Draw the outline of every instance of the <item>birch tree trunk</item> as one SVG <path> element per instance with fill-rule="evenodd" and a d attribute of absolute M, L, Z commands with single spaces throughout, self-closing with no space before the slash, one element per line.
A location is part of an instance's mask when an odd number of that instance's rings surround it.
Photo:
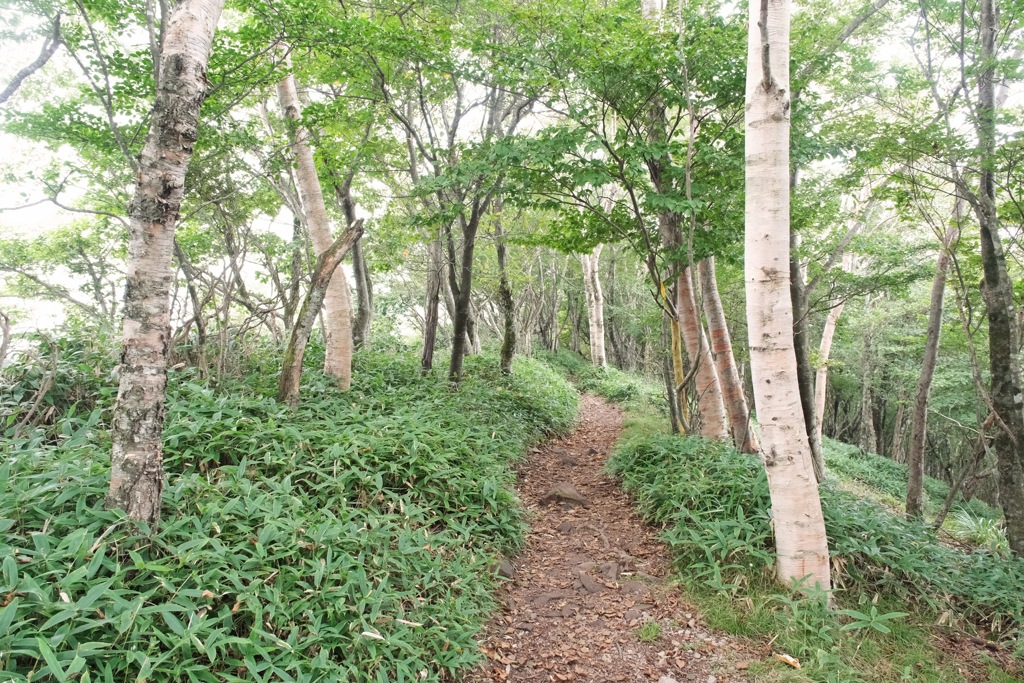
<path fill-rule="evenodd" d="M 785 582 L 806 579 L 805 586 L 830 590 L 829 554 L 822 511 L 800 399 L 793 336 L 793 318 L 789 282 L 789 169 L 790 120 L 789 97 L 789 26 L 790 4 L 789 0 L 761 0 L 750 3 L 746 107 L 745 269 L 748 331 L 755 403 L 761 431 L 762 451 L 770 488 L 777 553 L 777 574 Z"/>
<path fill-rule="evenodd" d="M 152 528 L 159 524 L 163 479 L 162 456 L 162 430 L 164 421 L 170 330 L 170 293 L 175 274 L 172 262 L 175 230 L 183 194 L 185 174 L 197 138 L 200 108 L 206 94 L 206 72 L 214 33 L 223 7 L 223 0 L 183 0 L 176 5 L 168 21 L 165 40 L 160 57 L 161 71 L 149 133 L 139 161 L 135 194 L 129 208 L 129 238 L 119 388 L 112 421 L 112 453 L 110 486 L 105 506 L 124 510 L 130 518 L 147 524 Z"/>
<path fill-rule="evenodd" d="M 845 302 L 830 309 L 826 317 L 819 347 L 820 364 L 816 371 L 815 386 L 815 427 L 817 431 L 817 440 L 821 444 L 826 398 L 828 372 L 829 368 L 828 363 L 836 329 L 844 307 Z"/>
<path fill-rule="evenodd" d="M 704 437 L 724 441 L 729 439 L 729 434 L 721 385 L 709 343 L 702 324 L 694 295 L 691 269 L 687 267 L 681 273 L 677 281 L 677 303 L 676 307 L 681 336 L 691 363 L 697 366 L 695 382 L 701 424 L 699 433 Z"/>
<path fill-rule="evenodd" d="M 289 74 L 278 83 L 278 96 L 283 115 L 293 123 L 290 139 L 290 147 L 296 162 L 296 179 L 305 220 L 313 245 L 315 254 L 318 258 L 329 250 L 333 242 L 329 220 L 312 150 L 309 143 L 309 131 L 301 125 L 302 111 L 293 74 Z M 324 373 L 335 378 L 341 390 L 348 390 L 351 382 L 351 366 L 353 349 L 352 326 L 352 305 L 348 282 L 343 269 L 338 267 L 331 276 L 324 299 L 324 314 L 326 331 Z"/>
<path fill-rule="evenodd" d="M 751 425 L 749 411 L 743 387 L 734 357 L 731 338 L 718 289 L 714 260 L 712 256 L 701 261 L 698 267 L 704 299 L 705 311 L 711 343 L 711 352 L 722 389 L 724 402 L 736 448 L 747 453 L 759 453 L 760 447 Z"/>
<path fill-rule="evenodd" d="M 599 274 L 599 260 L 603 245 L 598 244 L 589 254 L 581 255 L 584 285 L 588 314 L 591 358 L 592 364 L 599 367 L 607 367 L 607 360 L 604 339 L 605 335 L 604 314 L 603 308 L 604 304 Z"/>
<path fill-rule="evenodd" d="M 927 426 L 927 412 L 930 389 L 936 367 L 941 333 L 943 308 L 946 279 L 950 261 L 950 249 L 959 227 L 951 226 L 945 234 L 937 260 L 936 270 L 933 280 L 924 354 L 921 371 L 918 380 L 912 417 L 910 446 L 907 454 L 908 474 L 908 485 L 906 503 L 906 515 L 913 519 L 922 519 L 924 514 L 924 495 L 923 491 Z"/>

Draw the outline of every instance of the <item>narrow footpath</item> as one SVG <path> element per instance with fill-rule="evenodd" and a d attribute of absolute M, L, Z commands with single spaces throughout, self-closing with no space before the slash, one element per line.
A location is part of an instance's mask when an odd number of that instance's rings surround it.
<path fill-rule="evenodd" d="M 758 656 L 728 636 L 711 632 L 673 586 L 667 584 L 670 570 L 664 545 L 657 540 L 657 531 L 644 525 L 634 512 L 629 499 L 602 467 L 621 432 L 622 416 L 618 409 L 593 396 L 581 397 L 580 422 L 574 434 L 536 448 L 519 472 L 518 493 L 531 514 L 527 546 L 521 555 L 512 559 L 512 578 L 505 583 L 504 610 L 494 618 L 480 638 L 488 661 L 465 680 L 472 682 L 499 681 L 523 682 L 558 681 L 685 683 L 723 683 L 749 680 L 744 672 L 750 660 Z"/>

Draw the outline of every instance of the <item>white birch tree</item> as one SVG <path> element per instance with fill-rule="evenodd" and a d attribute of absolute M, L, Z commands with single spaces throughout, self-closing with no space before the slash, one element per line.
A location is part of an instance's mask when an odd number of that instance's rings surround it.
<path fill-rule="evenodd" d="M 223 0 L 181 0 L 170 15 L 160 55 L 160 74 L 149 134 L 138 163 L 135 195 L 129 207 L 129 240 L 126 276 L 122 353 L 117 401 L 112 420 L 112 469 L 106 507 L 123 509 L 129 517 L 155 527 L 159 522 L 163 484 L 162 441 L 167 381 L 167 360 L 171 341 L 170 320 L 170 295 L 175 276 L 173 265 L 174 236 L 184 190 L 185 175 L 198 134 L 199 112 L 207 91 L 206 72 L 214 34 L 224 4 Z"/>
<path fill-rule="evenodd" d="M 770 486 L 777 555 L 777 576 L 784 582 L 805 580 L 804 588 L 830 589 L 829 554 L 819 494 L 801 404 L 793 336 L 789 259 L 790 205 L 790 103 L 789 78 L 790 0 L 761 0 L 750 5 L 746 98 L 746 191 L 745 270 L 748 330 L 755 405 L 761 432 L 762 454 Z"/>

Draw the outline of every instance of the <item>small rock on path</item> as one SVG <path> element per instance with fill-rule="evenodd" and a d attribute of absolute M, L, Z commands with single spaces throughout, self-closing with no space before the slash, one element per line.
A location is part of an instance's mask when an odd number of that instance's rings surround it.
<path fill-rule="evenodd" d="M 708 629 L 677 589 L 664 583 L 670 571 L 665 548 L 635 514 L 630 500 L 602 467 L 621 432 L 620 410 L 593 396 L 581 397 L 580 423 L 574 434 L 541 447 L 519 471 L 518 492 L 533 518 L 524 552 L 515 561 L 515 578 L 505 583 L 505 609 L 492 620 L 481 637 L 486 663 L 465 677 L 466 683 L 563 681 L 717 683 L 750 680 L 735 664 L 759 658 L 743 643 Z M 640 628 L 647 621 L 657 622 L 661 632 L 650 642 L 641 641 Z M 549 494 L 560 487 L 590 504 L 586 506 Z"/>

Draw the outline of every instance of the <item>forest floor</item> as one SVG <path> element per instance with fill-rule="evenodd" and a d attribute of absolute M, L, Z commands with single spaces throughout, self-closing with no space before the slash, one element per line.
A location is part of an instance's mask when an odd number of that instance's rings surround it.
<path fill-rule="evenodd" d="M 671 573 L 665 547 L 657 538 L 657 530 L 644 525 L 614 479 L 604 472 L 604 461 L 622 432 L 622 416 L 618 408 L 587 394 L 581 398 L 579 423 L 575 433 L 535 448 L 518 472 L 518 492 L 532 519 L 525 550 L 502 570 L 511 576 L 503 591 L 504 610 L 493 618 L 482 637 L 486 663 L 466 678 L 469 682 L 611 681 L 670 683 L 723 683 L 749 680 L 745 672 L 751 662 L 762 657 L 751 645 L 708 628 L 694 608 L 686 603 L 679 589 L 669 583 Z"/>

